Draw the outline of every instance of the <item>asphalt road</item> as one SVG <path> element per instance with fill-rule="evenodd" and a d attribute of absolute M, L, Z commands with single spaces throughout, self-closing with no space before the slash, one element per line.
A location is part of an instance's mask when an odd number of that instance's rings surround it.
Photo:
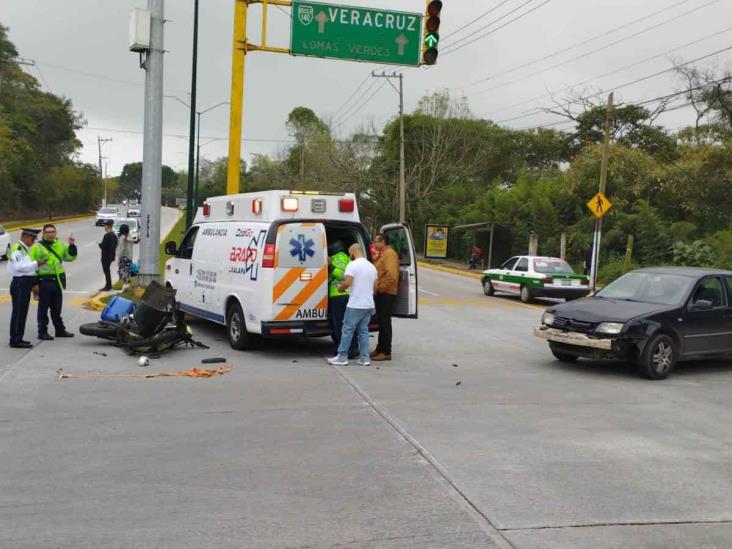
<path fill-rule="evenodd" d="M 101 266 L 99 244 L 105 230 L 101 227 L 95 227 L 93 217 L 87 220 L 68 223 L 58 223 L 57 228 L 59 237 L 65 242 L 72 233 L 76 239 L 79 253 L 77 260 L 65 265 L 67 276 L 67 288 L 64 298 L 65 320 L 80 313 L 81 307 L 100 287 L 104 286 L 104 277 Z M 11 277 L 6 267 L 6 261 L 0 261 L 0 344 L 6 343 L 9 336 L 9 328 L 11 309 L 9 290 Z M 166 236 L 178 220 L 179 212 L 172 208 L 162 208 L 161 233 Z M 37 334 L 36 321 L 37 303 L 32 300 L 27 322 L 25 339 L 34 342 Z M 28 351 L 6 348 L 5 352 L 0 353 L 0 368 L 16 360 Z M 19 238 L 19 230 L 11 233 L 11 242 L 16 242 Z M 139 245 L 134 245 L 133 250 L 135 260 L 139 252 Z M 117 278 L 113 265 L 113 281 Z M 123 212 L 125 207 L 120 207 Z"/>
<path fill-rule="evenodd" d="M 554 361 L 544 343 L 530 336 L 542 307 L 523 305 L 512 298 L 483 296 L 477 280 L 422 269 L 420 321 L 396 321 L 394 361 L 377 366 L 332 368 L 324 362 L 333 351 L 326 339 L 270 344 L 253 353 L 234 352 L 226 345 L 224 329 L 198 321 L 193 326 L 197 337 L 211 346 L 210 350 L 177 350 L 143 369 L 118 350 L 92 338 L 45 342 L 0 372 L 0 547 L 445 547 L 600 548 L 619 547 L 732 547 L 732 480 L 729 394 L 732 388 L 732 363 L 681 365 L 673 377 L 660 383 L 641 379 L 628 366 L 582 361 L 570 366 Z M 199 368 L 201 357 L 226 356 L 234 371 L 214 379 L 109 377 L 59 380 L 53 373 L 116 375 Z M 97 316 L 87 310 L 72 319 L 72 328 Z"/>

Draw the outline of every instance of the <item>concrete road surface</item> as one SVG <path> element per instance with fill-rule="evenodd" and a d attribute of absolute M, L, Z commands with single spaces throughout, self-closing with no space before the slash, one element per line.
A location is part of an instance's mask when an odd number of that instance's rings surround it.
<path fill-rule="evenodd" d="M 324 362 L 333 351 L 327 340 L 271 343 L 255 353 L 234 352 L 227 345 L 223 328 L 202 322 L 192 324 L 197 335 L 211 350 L 176 350 L 143 369 L 117 349 L 92 338 L 45 342 L 0 370 L 0 547 L 444 547 L 448 548 L 517 547 L 527 548 L 732 547 L 732 414 L 728 403 L 732 385 L 732 365 L 725 362 L 684 365 L 667 382 L 641 380 L 628 366 L 583 361 L 570 366 L 554 361 L 545 344 L 530 335 L 542 307 L 523 305 L 512 298 L 483 296 L 477 280 L 422 269 L 420 321 L 396 321 L 394 361 L 377 366 L 332 368 Z M 235 369 L 213 379 L 110 377 L 200 367 L 202 357 L 225 356 Z M 65 373 L 103 377 L 59 380 L 54 374 L 61 367 Z M 84 311 L 71 319 L 72 328 L 97 316 Z"/>

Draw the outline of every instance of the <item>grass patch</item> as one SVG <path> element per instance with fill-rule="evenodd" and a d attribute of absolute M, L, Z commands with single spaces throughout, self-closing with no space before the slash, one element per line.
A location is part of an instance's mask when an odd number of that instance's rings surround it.
<path fill-rule="evenodd" d="M 186 216 L 182 215 L 178 221 L 167 235 L 162 241 L 160 245 L 159 258 L 159 270 L 161 277 L 164 277 L 165 262 L 170 258 L 165 252 L 165 243 L 169 241 L 175 241 L 179 247 L 185 232 Z"/>
<path fill-rule="evenodd" d="M 90 219 L 94 216 L 91 214 L 77 214 L 75 215 L 56 217 L 52 219 L 44 218 L 29 219 L 13 221 L 9 221 L 4 223 L 0 223 L 6 230 L 13 231 L 25 227 L 41 226 L 47 223 L 61 223 L 69 221 L 88 219 Z"/>

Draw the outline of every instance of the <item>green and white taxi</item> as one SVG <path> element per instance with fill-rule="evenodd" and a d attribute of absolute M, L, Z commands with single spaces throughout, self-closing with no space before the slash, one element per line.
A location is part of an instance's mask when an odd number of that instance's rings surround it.
<path fill-rule="evenodd" d="M 526 303 L 537 297 L 563 298 L 567 300 L 572 300 L 587 296 L 589 292 L 589 276 L 576 274 L 568 263 L 561 258 L 532 256 L 514 256 L 495 269 L 490 269 L 483 272 L 482 283 L 485 295 L 492 296 L 496 292 L 503 292 L 520 296 L 522 302 Z"/>

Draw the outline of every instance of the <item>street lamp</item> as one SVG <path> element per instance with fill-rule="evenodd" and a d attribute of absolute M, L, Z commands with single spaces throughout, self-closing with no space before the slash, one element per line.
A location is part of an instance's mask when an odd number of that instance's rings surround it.
<path fill-rule="evenodd" d="M 201 146 L 200 142 L 201 122 L 201 116 L 206 113 L 215 109 L 223 105 L 227 105 L 231 104 L 227 101 L 225 102 L 221 102 L 201 111 L 197 112 L 198 117 L 197 134 L 197 156 L 196 161 L 195 184 L 195 189 L 193 195 L 193 200 L 192 204 L 194 213 L 197 208 L 198 185 L 200 166 L 200 152 Z M 208 144 L 218 139 L 213 139 L 205 144 Z"/>

